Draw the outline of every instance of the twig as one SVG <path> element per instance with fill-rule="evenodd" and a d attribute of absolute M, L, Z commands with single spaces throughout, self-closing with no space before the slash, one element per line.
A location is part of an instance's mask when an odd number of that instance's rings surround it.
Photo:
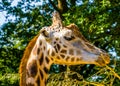
<path fill-rule="evenodd" d="M 120 76 L 116 73 L 115 72 L 113 69 L 106 65 L 106 68 L 110 70 L 112 73 L 113 71 L 114 76 L 118 78 L 120 81 Z"/>

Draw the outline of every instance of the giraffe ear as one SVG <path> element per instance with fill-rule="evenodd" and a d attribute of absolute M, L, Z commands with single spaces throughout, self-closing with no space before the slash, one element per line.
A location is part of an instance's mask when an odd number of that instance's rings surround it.
<path fill-rule="evenodd" d="M 72 30 L 73 33 L 77 36 L 81 36 L 82 34 L 80 32 L 78 27 L 73 23 L 74 24 L 71 24 L 67 26 L 66 27 L 71 30 Z"/>
<path fill-rule="evenodd" d="M 78 37 L 81 38 L 87 42 L 88 42 L 85 37 L 84 37 L 80 31 L 80 29 L 76 26 L 78 25 L 73 24 L 69 24 L 71 25 L 65 26 L 69 29 L 73 31 L 72 32 Z"/>
<path fill-rule="evenodd" d="M 45 29 L 40 31 L 43 36 L 47 38 L 49 37 L 49 34 Z"/>
<path fill-rule="evenodd" d="M 72 30 L 75 29 L 75 30 L 79 30 L 79 29 L 74 23 L 72 24 L 71 24 L 67 26 L 66 27 Z"/>

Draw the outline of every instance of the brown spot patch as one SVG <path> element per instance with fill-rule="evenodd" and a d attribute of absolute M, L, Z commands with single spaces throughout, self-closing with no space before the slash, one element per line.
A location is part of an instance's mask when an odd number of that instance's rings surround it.
<path fill-rule="evenodd" d="M 62 49 L 61 52 L 62 53 L 66 54 L 67 52 L 67 50 Z"/>
<path fill-rule="evenodd" d="M 81 61 L 81 58 L 77 58 L 76 61 Z"/>
<path fill-rule="evenodd" d="M 81 52 L 77 50 L 76 52 L 78 56 L 79 54 L 80 56 Z"/>
<path fill-rule="evenodd" d="M 56 41 L 60 40 L 58 39 L 60 38 L 56 38 Z"/>
<path fill-rule="evenodd" d="M 56 52 L 57 54 L 58 52 L 58 50 L 56 46 L 54 46 L 54 48 Z"/>
<path fill-rule="evenodd" d="M 40 70 L 39 70 L 42 81 L 44 77 L 43 75 L 43 72 Z"/>
<path fill-rule="evenodd" d="M 41 77 L 37 76 L 37 81 L 36 79 L 37 86 L 40 86 L 40 78 Z"/>
<path fill-rule="evenodd" d="M 65 58 L 65 55 L 61 54 L 59 55 L 63 58 Z"/>
<path fill-rule="evenodd" d="M 67 46 L 65 45 L 62 46 L 65 48 L 67 48 Z"/>
<path fill-rule="evenodd" d="M 37 65 L 36 60 L 34 60 L 30 63 L 29 62 L 27 73 L 29 78 L 30 77 L 35 77 L 37 73 Z"/>
<path fill-rule="evenodd" d="M 50 50 L 47 51 L 48 55 L 50 54 Z"/>
<path fill-rule="evenodd" d="M 47 84 L 47 80 L 45 78 L 44 84 L 45 82 L 45 86 Z"/>
<path fill-rule="evenodd" d="M 47 74 L 49 70 L 45 67 L 44 66 L 44 70 L 46 74 Z"/>
<path fill-rule="evenodd" d="M 70 55 L 74 55 L 74 53 L 73 49 L 70 49 L 69 52 Z"/>
<path fill-rule="evenodd" d="M 38 48 L 37 50 L 37 54 L 38 56 L 40 52 L 40 48 Z"/>
<path fill-rule="evenodd" d="M 45 46 L 43 48 L 45 51 Z"/>
<path fill-rule="evenodd" d="M 42 41 L 40 39 L 39 43 L 40 47 L 42 45 Z"/>
<path fill-rule="evenodd" d="M 68 55 L 66 58 L 66 61 L 68 61 L 70 57 Z"/>
<path fill-rule="evenodd" d="M 50 59 L 53 61 L 53 58 Z"/>
<path fill-rule="evenodd" d="M 56 44 L 56 42 L 53 43 Z"/>
<path fill-rule="evenodd" d="M 44 54 L 42 52 L 39 60 L 40 65 L 44 64 L 43 63 Z"/>
<path fill-rule="evenodd" d="M 55 57 L 58 59 L 60 59 L 60 56 Z"/>
<path fill-rule="evenodd" d="M 49 61 L 48 57 L 45 57 L 46 63 L 48 64 L 50 60 Z"/>
<path fill-rule="evenodd" d="M 60 49 L 61 48 L 59 44 L 56 45 L 56 46 L 59 51 Z"/>
<path fill-rule="evenodd" d="M 53 50 L 51 55 L 54 56 L 55 56 L 55 52 Z"/>
<path fill-rule="evenodd" d="M 75 61 L 75 58 L 73 57 L 72 56 L 71 61 Z"/>

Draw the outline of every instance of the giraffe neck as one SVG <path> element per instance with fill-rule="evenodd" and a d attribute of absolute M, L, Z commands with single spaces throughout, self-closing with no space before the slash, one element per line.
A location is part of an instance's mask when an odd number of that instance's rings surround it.
<path fill-rule="evenodd" d="M 36 85 L 39 86 L 45 86 L 46 84 L 47 79 L 48 75 L 48 72 L 52 63 L 52 61 L 48 56 L 48 52 L 49 52 L 46 47 L 47 47 L 47 44 L 43 41 L 39 40 L 39 37 L 34 47 L 33 46 L 33 50 L 31 52 L 30 58 L 29 58 L 26 69 L 27 69 L 26 78 L 26 82 L 27 86 L 31 85 L 36 86 Z"/>

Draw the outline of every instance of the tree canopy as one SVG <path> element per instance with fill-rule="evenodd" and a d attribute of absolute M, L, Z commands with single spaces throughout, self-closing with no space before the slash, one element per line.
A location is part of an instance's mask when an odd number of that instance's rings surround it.
<path fill-rule="evenodd" d="M 1 13 L 5 12 L 6 13 L 5 18 L 6 20 L 3 25 L 0 26 L 0 78 L 0 85 L 3 86 L 9 86 L 7 85 L 13 86 L 18 85 L 19 81 L 19 76 L 17 75 L 20 61 L 22 57 L 25 48 L 28 43 L 34 36 L 38 34 L 39 30 L 44 26 L 48 26 L 51 25 L 51 18 L 52 14 L 55 10 L 59 12 L 63 21 L 64 24 L 67 25 L 74 23 L 79 27 L 80 31 L 85 37 L 87 39 L 92 43 L 98 47 L 106 51 L 110 54 L 111 60 L 110 64 L 108 66 L 102 67 L 103 68 L 93 65 L 86 65 L 70 66 L 69 68 L 65 66 L 54 65 L 51 67 L 50 74 L 51 77 L 48 80 L 48 86 L 61 84 L 64 86 L 65 84 L 69 86 L 73 86 L 73 85 L 77 86 L 86 85 L 105 85 L 116 86 L 120 85 L 120 31 L 120 1 L 118 0 L 1 0 L 0 3 L 0 11 Z M 72 70 L 70 72 L 66 72 L 67 68 L 68 69 Z M 61 74 L 66 76 L 61 77 L 61 76 Z M 17 1 L 16 5 L 14 2 Z M 60 74 L 55 74 L 53 73 L 58 73 Z M 64 77 L 66 77 L 67 74 L 67 78 Z M 0 18 L 2 17 L 1 15 Z"/>

